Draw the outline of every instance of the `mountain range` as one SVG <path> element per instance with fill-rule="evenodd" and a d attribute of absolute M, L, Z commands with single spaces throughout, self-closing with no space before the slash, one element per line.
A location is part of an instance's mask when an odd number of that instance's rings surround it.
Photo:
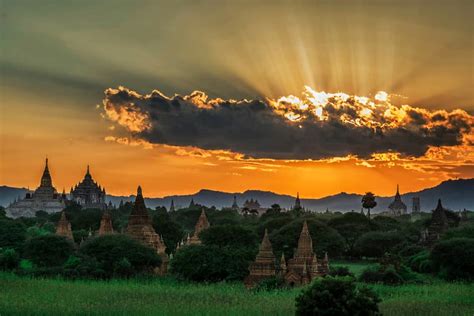
<path fill-rule="evenodd" d="M 203 189 L 196 193 L 188 195 L 176 195 L 159 198 L 149 197 L 145 199 L 147 206 L 153 208 L 160 206 L 164 206 L 168 208 L 173 200 L 176 208 L 187 207 L 192 199 L 197 204 L 220 207 L 231 207 L 234 195 L 240 207 L 246 200 L 254 199 L 258 201 L 262 207 L 269 207 L 273 204 L 278 204 L 283 208 L 291 208 L 294 204 L 295 196 L 279 194 L 267 191 L 253 190 L 237 193 L 216 191 Z M 419 197 L 421 202 L 421 210 L 427 212 L 435 208 L 438 198 L 441 198 L 444 206 L 453 210 L 469 209 L 474 211 L 474 178 L 469 179 L 458 179 L 445 181 L 434 187 L 415 192 L 402 194 L 402 199 L 407 206 L 409 211 L 411 211 L 413 197 Z M 325 210 L 347 212 L 353 210 L 360 210 L 362 194 L 341 192 L 337 194 L 320 198 L 301 198 L 302 206 L 313 211 L 321 212 Z M 25 196 L 27 189 L 4 186 L 0 186 L 0 205 L 5 206 L 9 205 L 14 199 Z M 387 210 L 388 205 L 393 201 L 393 197 L 382 197 L 376 196 L 377 205 L 373 212 L 377 213 Z M 122 201 L 133 201 L 135 196 L 119 196 L 107 195 L 106 201 L 117 205 Z"/>

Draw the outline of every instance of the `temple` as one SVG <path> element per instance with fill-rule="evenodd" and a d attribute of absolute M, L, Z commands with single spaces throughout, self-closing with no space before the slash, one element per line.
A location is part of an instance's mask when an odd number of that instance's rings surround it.
<path fill-rule="evenodd" d="M 210 225 L 205 212 L 203 208 L 200 215 L 198 219 L 197 224 L 196 222 L 194 233 L 192 237 L 188 238 L 187 244 L 193 245 L 194 244 L 201 244 L 201 239 L 200 241 L 199 235 L 202 231 L 210 227 Z"/>
<path fill-rule="evenodd" d="M 323 276 L 329 273 L 329 264 L 327 254 L 325 256 L 323 260 L 318 260 L 316 255 L 313 250 L 312 240 L 307 223 L 305 220 L 298 242 L 298 247 L 292 259 L 288 260 L 286 271 L 279 271 L 284 278 L 286 283 L 291 286 L 296 286 L 308 284 L 315 278 L 319 276 Z"/>
<path fill-rule="evenodd" d="M 28 192 L 24 198 L 10 204 L 6 209 L 6 215 L 13 218 L 22 217 L 34 217 L 36 212 L 41 210 L 50 213 L 60 212 L 65 208 L 66 196 L 65 194 L 59 194 L 53 186 L 48 164 L 48 159 L 46 158 L 45 166 L 39 187 L 32 193 Z"/>
<path fill-rule="evenodd" d="M 440 238 L 440 237 L 449 227 L 448 219 L 446 214 L 446 210 L 442 207 L 441 199 L 438 199 L 438 203 L 436 208 L 432 211 L 432 215 L 431 219 L 430 224 L 426 230 L 422 234 L 422 243 L 429 247 L 433 246 Z"/>
<path fill-rule="evenodd" d="M 73 236 L 72 232 L 71 225 L 66 216 L 66 213 L 63 211 L 59 220 L 57 224 L 56 231 L 56 235 L 63 236 L 73 241 Z"/>
<path fill-rule="evenodd" d="M 263 279 L 272 277 L 276 275 L 276 270 L 275 257 L 273 253 L 272 246 L 269 239 L 267 229 L 265 229 L 264 236 L 260 246 L 259 251 L 256 258 L 254 262 L 250 264 L 249 269 L 250 274 L 245 278 L 244 283 L 249 288 L 253 286 L 263 280 Z"/>
<path fill-rule="evenodd" d="M 89 165 L 87 167 L 86 173 L 82 181 L 73 188 L 71 188 L 70 194 L 73 200 L 84 208 L 89 208 L 106 209 L 107 207 L 105 200 L 106 195 L 105 188 L 103 188 L 94 181 L 90 173 Z"/>
<path fill-rule="evenodd" d="M 154 229 L 143 199 L 142 190 L 139 185 L 137 189 L 137 194 L 132 211 L 129 217 L 126 232 L 130 237 L 147 245 L 155 250 L 160 256 L 162 260 L 162 263 L 157 273 L 162 275 L 166 274 L 169 258 L 165 251 L 166 247 L 160 235 L 157 234 Z"/>
<path fill-rule="evenodd" d="M 277 275 L 283 278 L 286 284 L 292 286 L 298 286 L 307 284 L 317 277 L 329 274 L 329 262 L 327 253 L 323 259 L 319 261 L 313 250 L 312 240 L 307 223 L 305 220 L 298 242 L 298 246 L 292 259 L 286 261 L 283 253 L 277 268 L 273 252 L 271 244 L 266 231 L 256 259 L 249 267 L 249 274 L 244 282 L 247 287 L 253 287 L 263 279 Z"/>
<path fill-rule="evenodd" d="M 407 207 L 403 202 L 400 195 L 399 191 L 399 187 L 397 184 L 397 189 L 396 194 L 394 200 L 388 207 L 391 216 L 398 216 L 402 215 L 407 214 Z"/>
<path fill-rule="evenodd" d="M 231 207 L 231 209 L 238 211 L 239 210 L 239 206 L 238 206 L 236 197 L 234 194 L 233 199 L 233 203 Z"/>
<path fill-rule="evenodd" d="M 299 192 L 298 192 L 296 197 L 294 205 L 292 209 L 293 210 L 294 210 L 298 211 L 303 210 L 303 206 L 302 208 L 300 199 L 299 195 Z"/>
<path fill-rule="evenodd" d="M 109 210 L 106 209 L 103 213 L 100 223 L 99 231 L 98 235 L 101 236 L 114 233 L 114 231 L 112 223 L 112 218 Z"/>

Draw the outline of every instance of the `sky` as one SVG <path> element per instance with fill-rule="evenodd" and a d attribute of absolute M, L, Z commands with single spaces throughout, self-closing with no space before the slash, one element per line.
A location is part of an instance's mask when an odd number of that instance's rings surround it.
<path fill-rule="evenodd" d="M 433 186 L 446 179 L 474 177 L 474 39 L 473 2 L 468 0 L 279 1 L 41 1 L 3 0 L 0 6 L 0 185 L 36 188 L 48 156 L 54 184 L 59 191 L 70 188 L 81 180 L 88 164 L 95 179 L 111 194 L 130 195 L 140 183 L 147 197 L 194 193 L 203 188 L 232 192 L 257 189 L 307 197 L 320 197 L 344 191 L 359 193 L 370 191 L 382 196 L 392 195 L 398 183 L 402 193 Z"/>

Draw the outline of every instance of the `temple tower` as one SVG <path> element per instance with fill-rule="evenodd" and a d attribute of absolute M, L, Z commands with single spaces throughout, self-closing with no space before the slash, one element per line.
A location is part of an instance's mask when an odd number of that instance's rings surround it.
<path fill-rule="evenodd" d="M 394 198 L 394 200 L 388 207 L 389 211 L 392 216 L 398 216 L 403 215 L 407 213 L 407 207 L 403 202 L 401 198 L 401 196 L 399 192 L 399 186 L 397 183 L 397 189 L 396 194 Z"/>
<path fill-rule="evenodd" d="M 60 236 L 64 236 L 72 241 L 74 240 L 72 232 L 71 225 L 66 216 L 65 212 L 64 210 L 61 214 L 60 220 L 58 222 L 56 229 L 56 234 Z"/>
<path fill-rule="evenodd" d="M 421 212 L 420 202 L 420 198 L 418 197 L 413 197 L 412 200 L 412 214 L 416 214 Z"/>
<path fill-rule="evenodd" d="M 436 208 L 432 211 L 432 215 L 430 224 L 425 235 L 424 243 L 431 247 L 436 241 L 440 239 L 440 237 L 449 227 L 449 225 L 445 210 L 442 205 L 441 200 L 442 199 L 438 199 L 438 203 Z"/>
<path fill-rule="evenodd" d="M 126 232 L 130 237 L 147 245 L 154 249 L 162 257 L 162 264 L 158 272 L 158 273 L 164 275 L 167 271 L 167 267 L 169 259 L 165 251 L 166 247 L 161 237 L 155 231 L 152 225 L 151 219 L 146 208 L 141 188 L 139 185 L 137 189 L 137 194 L 132 211 L 129 217 L 128 224 Z"/>
<path fill-rule="evenodd" d="M 210 225 L 205 212 L 203 208 L 195 226 L 195 228 L 193 236 L 189 238 L 188 243 L 189 244 L 201 244 L 201 240 L 199 238 L 199 234 L 204 230 L 210 227 Z"/>
<path fill-rule="evenodd" d="M 276 275 L 275 258 L 273 252 L 271 243 L 269 239 L 267 229 L 265 229 L 264 237 L 259 248 L 259 251 L 256 258 L 254 262 L 250 264 L 249 269 L 250 273 L 243 282 L 248 287 L 252 287 L 262 280 Z"/>
<path fill-rule="evenodd" d="M 109 210 L 106 209 L 103 213 L 100 224 L 99 232 L 99 236 L 110 234 L 113 234 L 114 232 L 112 222 L 112 218 Z"/>
<path fill-rule="evenodd" d="M 170 208 L 169 207 L 169 212 L 174 212 L 175 210 L 174 201 L 172 198 Z"/>
<path fill-rule="evenodd" d="M 295 202 L 293 208 L 295 210 L 301 210 L 302 208 L 300 199 L 299 194 L 299 192 L 297 192 L 297 196 L 295 200 Z"/>

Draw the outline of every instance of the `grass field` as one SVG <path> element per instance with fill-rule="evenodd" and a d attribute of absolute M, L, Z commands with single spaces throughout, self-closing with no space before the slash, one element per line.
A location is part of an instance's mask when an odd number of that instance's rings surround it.
<path fill-rule="evenodd" d="M 213 284 L 209 285 L 182 283 L 169 279 L 156 279 L 151 281 L 129 280 L 114 280 L 109 282 L 93 281 L 68 281 L 52 279 L 31 279 L 0 272 L 0 315 L 20 314 L 25 315 L 68 315 L 79 314 L 102 315 L 222 315 L 294 315 L 294 300 L 301 289 L 283 291 L 254 293 L 246 290 L 242 284 Z M 384 315 L 474 315 L 474 285 L 470 284 L 447 283 L 437 280 L 429 284 L 400 286 L 396 287 L 377 285 L 372 287 L 383 299 L 380 308 Z M 356 274 L 359 265 L 351 265 Z"/>

